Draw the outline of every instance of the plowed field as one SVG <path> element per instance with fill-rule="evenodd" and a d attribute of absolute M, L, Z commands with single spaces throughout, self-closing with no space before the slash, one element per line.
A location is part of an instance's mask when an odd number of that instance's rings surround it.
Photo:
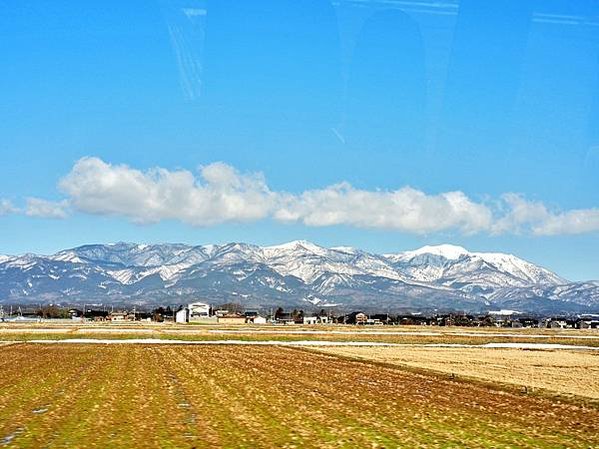
<path fill-rule="evenodd" d="M 17 344 L 0 347 L 0 443 L 8 447 L 130 448 L 209 447 L 360 447 L 599 447 L 599 410 L 591 407 L 503 391 L 486 386 L 290 348 L 272 347 L 224 346 L 60 345 Z"/>

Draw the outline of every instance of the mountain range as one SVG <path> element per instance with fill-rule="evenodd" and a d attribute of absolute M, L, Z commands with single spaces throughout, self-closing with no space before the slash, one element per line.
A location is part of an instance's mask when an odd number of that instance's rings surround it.
<path fill-rule="evenodd" d="M 86 245 L 49 255 L 0 256 L 0 303 L 52 303 L 71 304 L 84 303 L 153 305 L 179 304 L 194 300 L 204 300 L 213 304 L 235 302 L 249 308 L 290 307 L 309 309 L 334 307 L 338 310 L 390 311 L 457 310 L 480 312 L 496 309 L 509 309 L 532 313 L 599 312 L 599 281 L 571 282 L 548 270 L 509 254 L 474 252 L 452 245 L 426 246 L 417 250 L 388 254 L 376 254 L 349 247 L 326 248 L 306 241 L 294 241 L 280 245 L 263 247 L 242 243 L 197 246 L 181 244 L 161 244 L 149 245 L 126 243 Z"/>

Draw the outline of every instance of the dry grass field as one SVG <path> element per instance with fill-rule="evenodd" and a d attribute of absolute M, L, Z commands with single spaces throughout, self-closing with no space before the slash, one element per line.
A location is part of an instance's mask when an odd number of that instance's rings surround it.
<path fill-rule="evenodd" d="M 538 343 L 579 345 L 599 347 L 599 332 L 592 330 L 513 329 L 406 326 L 363 327 L 357 326 L 209 326 L 135 323 L 127 325 L 117 324 L 91 324 L 53 325 L 48 323 L 20 324 L 0 324 L 0 341 L 62 340 L 75 338 L 122 339 L 156 338 L 167 340 L 190 340 L 194 341 L 219 340 L 266 341 L 290 341 L 319 340 L 349 342 L 353 341 L 401 344 L 476 344 L 499 343 Z"/>
<path fill-rule="evenodd" d="M 599 447 L 599 408 L 496 389 L 480 384 L 420 373 L 303 350 L 270 346 L 243 346 L 49 345 L 21 343 L 0 347 L 0 445 L 17 448 L 112 448 L 291 447 L 446 447 L 572 447 Z"/>
<path fill-rule="evenodd" d="M 599 400 L 599 351 L 539 350 L 469 348 L 359 347 L 336 347 L 332 348 L 318 348 L 322 352 L 373 361 L 432 370 L 489 381 L 520 386 L 531 390 L 540 389 L 564 395 L 575 395 Z"/>

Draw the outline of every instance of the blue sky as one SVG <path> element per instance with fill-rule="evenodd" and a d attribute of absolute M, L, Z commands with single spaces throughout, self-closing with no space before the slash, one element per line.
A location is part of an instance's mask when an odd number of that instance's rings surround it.
<path fill-rule="evenodd" d="M 391 252 L 444 242 L 460 244 L 472 250 L 512 252 L 573 279 L 599 279 L 599 6 L 596 1 L 413 1 L 334 0 L 235 2 L 231 0 L 48 2 L 25 0 L 0 4 L 0 47 L 2 56 L 0 118 L 0 253 L 50 252 L 84 243 L 113 241 L 214 243 L 232 241 L 268 244 L 303 238 L 325 245 L 353 245 L 367 250 Z"/>

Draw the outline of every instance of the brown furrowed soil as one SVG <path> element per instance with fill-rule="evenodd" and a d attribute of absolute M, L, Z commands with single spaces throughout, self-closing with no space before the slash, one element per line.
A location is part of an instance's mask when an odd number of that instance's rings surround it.
<path fill-rule="evenodd" d="M 105 448 L 298 447 L 494 447 L 599 447 L 599 408 L 493 389 L 485 386 L 302 350 L 269 346 L 209 346 L 205 347 L 125 345 L 50 345 L 18 344 L 0 348 L 0 445 L 7 447 Z"/>
<path fill-rule="evenodd" d="M 473 348 L 387 347 L 335 347 L 317 349 L 322 352 L 373 361 L 425 369 L 499 383 L 516 385 L 525 388 L 529 391 L 540 389 L 564 395 L 573 395 L 599 400 L 599 351 L 537 350 Z"/>

